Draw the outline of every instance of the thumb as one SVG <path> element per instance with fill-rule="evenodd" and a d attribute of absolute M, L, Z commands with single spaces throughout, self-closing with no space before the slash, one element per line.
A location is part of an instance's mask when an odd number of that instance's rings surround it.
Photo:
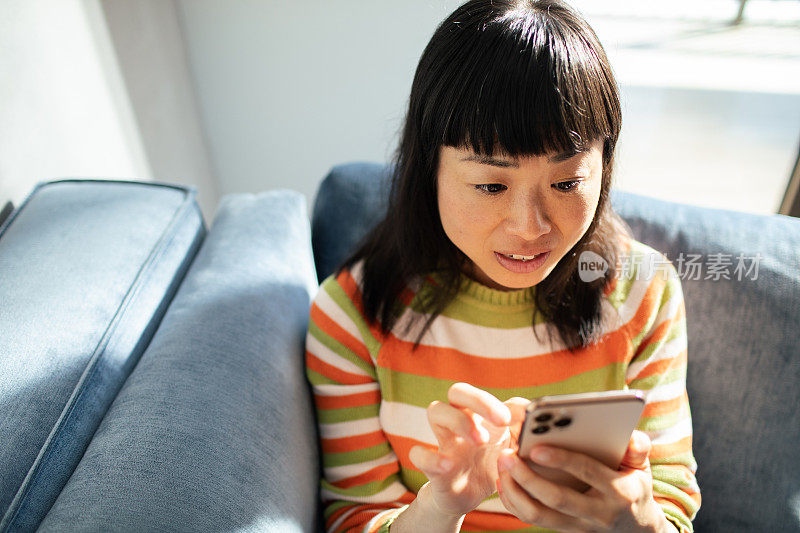
<path fill-rule="evenodd" d="M 651 448 L 651 441 L 647 434 L 637 430 L 634 430 L 631 436 L 628 447 L 621 463 L 621 467 L 643 470 L 648 470 L 650 466 L 649 463 L 649 455 Z"/>

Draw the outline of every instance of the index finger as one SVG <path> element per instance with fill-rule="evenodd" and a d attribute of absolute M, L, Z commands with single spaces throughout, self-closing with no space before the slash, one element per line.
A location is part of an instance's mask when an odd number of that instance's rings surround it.
<path fill-rule="evenodd" d="M 451 405 L 468 409 L 488 420 L 496 426 L 508 426 L 511 422 L 511 413 L 508 407 L 493 395 L 483 390 L 466 383 L 454 383 L 448 390 L 448 400 Z"/>

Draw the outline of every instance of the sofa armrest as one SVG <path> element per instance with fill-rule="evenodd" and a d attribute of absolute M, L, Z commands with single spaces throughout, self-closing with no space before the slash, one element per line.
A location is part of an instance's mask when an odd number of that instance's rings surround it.
<path fill-rule="evenodd" d="M 314 527 L 319 479 L 317 441 L 309 392 L 304 377 L 304 342 L 310 303 L 318 288 L 310 248 L 310 230 L 303 196 L 290 191 L 275 191 L 258 195 L 236 195 L 224 197 L 211 230 L 152 341 L 107 414 L 78 467 L 43 522 L 40 531 L 89 531 L 112 530 L 139 531 L 256 531 L 310 531 Z"/>

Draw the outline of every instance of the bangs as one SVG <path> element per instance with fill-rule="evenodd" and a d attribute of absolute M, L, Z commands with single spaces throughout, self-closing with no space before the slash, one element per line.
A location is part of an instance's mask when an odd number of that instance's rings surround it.
<path fill-rule="evenodd" d="M 481 18 L 458 10 L 439 27 L 437 33 L 442 32 L 442 45 L 435 50 L 426 50 L 429 79 L 434 80 L 423 103 L 421 134 L 425 141 L 441 145 L 470 148 L 480 155 L 507 154 L 513 156 L 542 155 L 547 153 L 578 152 L 597 139 L 612 139 L 612 148 L 619 134 L 621 118 L 618 90 L 602 47 L 588 24 L 568 11 L 562 11 L 555 17 L 556 5 L 548 8 L 517 7 L 495 14 L 488 23 L 471 23 L 464 20 Z"/>

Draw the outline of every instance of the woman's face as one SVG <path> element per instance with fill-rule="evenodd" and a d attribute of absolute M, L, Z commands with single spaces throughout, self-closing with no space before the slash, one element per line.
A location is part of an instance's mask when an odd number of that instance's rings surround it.
<path fill-rule="evenodd" d="M 576 154 L 556 154 L 519 158 L 500 155 L 491 158 L 478 156 L 468 148 L 440 147 L 437 177 L 438 203 L 441 221 L 446 235 L 470 260 L 468 275 L 487 286 L 504 291 L 534 286 L 547 277 L 562 257 L 580 240 L 593 220 L 600 194 L 602 178 L 602 140 L 597 140 L 587 151 Z M 540 255 L 531 260 L 511 259 L 506 254 L 526 256 Z"/>

